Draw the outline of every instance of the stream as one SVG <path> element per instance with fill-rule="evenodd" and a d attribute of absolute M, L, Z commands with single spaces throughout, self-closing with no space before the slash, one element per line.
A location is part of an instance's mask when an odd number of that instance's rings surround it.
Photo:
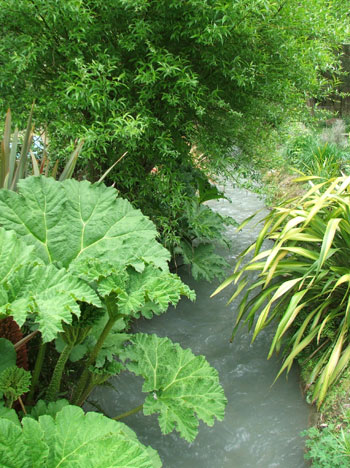
<path fill-rule="evenodd" d="M 182 299 L 176 309 L 172 308 L 164 315 L 148 320 L 138 320 L 134 330 L 166 336 L 185 347 L 189 347 L 197 354 L 203 354 L 218 371 L 228 402 L 224 421 L 215 423 L 212 428 L 200 423 L 199 434 L 194 443 L 189 444 L 178 436 L 176 432 L 166 436 L 161 435 L 156 416 L 143 416 L 140 412 L 122 420 L 135 430 L 141 442 L 158 450 L 165 468 L 305 468 L 308 464 L 303 460 L 304 442 L 299 433 L 307 427 L 310 410 L 301 393 L 297 371 L 293 368 L 287 379 L 283 374 L 276 383 L 272 384 L 281 364 L 276 357 L 266 360 L 273 330 L 264 330 L 252 345 L 248 330 L 241 327 L 232 344 L 229 343 L 237 303 L 225 305 L 232 292 L 230 287 L 211 300 L 210 295 L 217 286 L 204 281 L 196 282 L 183 270 L 180 277 L 196 291 L 197 299 L 195 303 Z M 114 387 L 98 387 L 92 396 L 108 415 L 114 416 L 141 404 L 144 399 L 141 391 L 142 379 L 124 372 L 120 377 L 115 377 L 111 382 Z M 264 210 L 263 202 L 247 190 L 225 187 L 225 194 L 232 202 L 225 200 L 211 202 L 210 206 L 224 215 L 230 215 L 240 222 L 259 209 Z M 232 226 L 228 232 L 233 244 L 232 249 L 226 253 L 230 265 L 234 265 L 234 258 L 254 240 L 259 230 L 250 223 L 239 235 Z"/>

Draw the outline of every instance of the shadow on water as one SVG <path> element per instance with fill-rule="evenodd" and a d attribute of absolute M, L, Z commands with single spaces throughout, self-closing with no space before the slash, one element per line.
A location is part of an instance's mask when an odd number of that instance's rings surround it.
<path fill-rule="evenodd" d="M 155 416 L 143 416 L 140 412 L 123 420 L 136 431 L 140 440 L 158 450 L 165 468 L 303 468 L 307 466 L 303 459 L 304 444 L 298 433 L 308 426 L 309 409 L 302 396 L 296 371 L 292 370 L 287 379 L 283 376 L 272 386 L 280 364 L 276 358 L 266 359 L 272 332 L 268 330 L 262 332 L 252 346 L 251 338 L 246 329 L 241 329 L 233 343 L 229 343 L 236 304 L 225 305 L 232 291 L 228 290 L 210 300 L 210 295 L 216 286 L 203 282 L 194 282 L 186 273 L 182 275 L 182 280 L 196 290 L 197 300 L 194 304 L 183 299 L 176 309 L 171 309 L 165 314 L 149 321 L 141 320 L 136 323 L 135 330 L 167 336 L 184 347 L 190 347 L 194 353 L 205 355 L 209 362 L 218 369 L 228 402 L 224 421 L 210 427 L 201 423 L 198 438 L 190 445 L 175 433 L 162 436 Z M 93 399 L 97 400 L 106 413 L 113 417 L 142 403 L 144 399 L 141 390 L 142 380 L 130 374 L 124 374 L 113 379 L 112 383 L 115 388 L 101 387 L 94 392 Z M 253 193 L 228 187 L 226 193 L 233 203 L 223 200 L 210 204 L 222 214 L 233 216 L 239 222 L 264 206 Z M 233 266 L 235 256 L 254 240 L 259 228 L 252 229 L 249 225 L 238 236 L 232 228 L 229 233 L 233 242 L 233 249 L 226 255 Z"/>

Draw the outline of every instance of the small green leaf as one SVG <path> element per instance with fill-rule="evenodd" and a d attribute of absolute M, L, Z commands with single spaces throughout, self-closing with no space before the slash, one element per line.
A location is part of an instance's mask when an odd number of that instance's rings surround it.
<path fill-rule="evenodd" d="M 61 399 L 56 401 L 47 403 L 43 400 L 39 400 L 33 408 L 32 408 L 28 417 L 38 420 L 39 416 L 45 415 L 49 415 L 53 418 L 55 418 L 57 413 L 63 409 L 64 407 L 69 405 L 68 401 L 64 399 Z"/>
<path fill-rule="evenodd" d="M 0 365 L 0 374 L 7 368 L 15 365 L 16 363 L 16 352 L 13 344 L 8 340 L 4 338 L 0 338 L 0 354 L 1 358 Z"/>
<path fill-rule="evenodd" d="M 12 407 L 12 402 L 16 400 L 23 394 L 29 391 L 31 380 L 31 376 L 30 372 L 16 366 L 11 366 L 4 370 L 0 375 L 0 391 L 4 394 L 5 398 L 9 400 Z"/>
<path fill-rule="evenodd" d="M 7 419 L 11 421 L 15 424 L 19 426 L 21 425 L 17 414 L 15 410 L 13 409 L 8 408 L 4 406 L 3 407 L 0 401 L 0 419 Z"/>

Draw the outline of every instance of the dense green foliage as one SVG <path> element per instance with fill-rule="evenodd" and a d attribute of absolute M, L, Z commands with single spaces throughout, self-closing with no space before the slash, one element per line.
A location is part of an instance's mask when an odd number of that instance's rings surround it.
<path fill-rule="evenodd" d="M 78 178 L 96 181 L 117 161 L 107 178 L 129 202 L 119 197 L 114 187 L 67 180 L 62 183 L 40 177 L 18 180 L 30 173 L 57 173 L 44 158 L 39 165 L 33 154 L 27 157 L 33 131 L 29 120 L 21 149 L 17 144 L 22 135 L 16 130 L 11 140 L 11 123 L 8 116 L 0 156 L 0 186 L 19 191 L 0 190 L 0 316 L 12 315 L 30 339 L 36 336 L 37 353 L 31 382 L 28 372 L 14 365 L 14 348 L 7 340 L 0 342 L 4 357 L 0 367 L 0 396 L 7 408 L 0 406 L 2 459 L 10 466 L 107 466 L 112 462 L 122 466 L 159 468 L 158 456 L 141 445 L 126 428 L 100 415 L 86 415 L 79 409 L 93 388 L 127 368 L 144 377 L 144 414 L 157 413 L 163 434 L 175 429 L 190 442 L 196 436 L 199 419 L 210 425 L 223 417 L 225 398 L 216 373 L 202 357 L 196 356 L 165 338 L 128 333 L 131 320 L 165 312 L 169 304 L 176 305 L 182 294 L 193 299 L 193 292 L 168 270 L 170 255 L 176 268 L 180 263 L 191 265 L 193 277 L 210 279 L 224 271 L 226 263 L 214 253 L 214 243 L 223 243 L 224 226 L 232 221 L 213 212 L 202 203 L 223 196 L 208 180 L 212 175 L 224 175 L 240 166 L 250 171 L 258 165 L 272 129 L 276 130 L 287 116 L 300 112 L 307 98 L 324 96 L 339 70 L 335 52 L 343 35 L 343 2 L 323 0 L 235 0 L 170 0 L 0 0 L 0 106 L 3 112 L 11 106 L 22 126 L 32 100 L 36 101 L 35 122 L 49 137 L 50 160 L 61 163 L 74 150 L 61 179 L 69 178 L 84 140 L 84 151 L 78 159 Z M 33 411 L 38 420 L 24 416 L 21 426 L 12 408 L 17 397 L 23 413 L 27 412 L 20 395 L 29 389 L 27 408 L 38 398 L 38 381 L 41 393 L 51 404 L 41 403 Z M 156 240 L 157 230 L 150 220 L 133 208 L 129 201 L 156 222 L 162 244 L 169 249 L 170 254 Z M 338 341 L 334 353 L 340 353 L 347 335 L 343 323 Z M 54 402 L 62 391 L 76 407 Z M 328 385 L 328 367 L 320 395 Z M 345 350 L 337 366 L 347 363 Z"/>
<path fill-rule="evenodd" d="M 18 116 L 34 98 L 36 102 L 35 122 L 48 128 L 52 154 L 63 147 L 71 150 L 75 139 L 85 139 L 84 153 L 78 165 L 94 181 L 124 152 L 129 152 L 110 175 L 120 191 L 155 221 L 161 233 L 163 242 L 173 255 L 182 255 L 186 263 L 195 263 L 199 256 L 195 251 L 198 244 L 209 244 L 202 236 L 188 235 L 195 223 L 192 205 L 203 185 L 209 188 L 208 175 L 229 169 L 233 163 L 242 162 L 234 148 L 240 148 L 250 168 L 256 163 L 270 131 L 292 112 L 299 112 L 308 96 L 321 95 L 327 91 L 325 75 L 333 77 L 337 67 L 334 52 L 344 33 L 342 16 L 338 14 L 343 2 L 329 2 L 325 0 L 253 1 L 190 0 L 185 2 L 162 0 L 63 0 L 1 0 L 0 5 L 0 20 L 3 27 L 0 43 L 0 102 L 3 107 L 11 106 Z M 205 259 L 206 268 L 194 268 L 194 275 L 208 277 L 212 267 L 216 273 L 220 270 L 218 260 L 206 246 L 199 255 Z"/>
<path fill-rule="evenodd" d="M 93 413 L 84 414 L 83 410 L 77 407 L 64 405 L 57 413 L 51 415 L 53 408 L 47 408 L 43 415 L 38 416 L 37 420 L 31 417 L 24 417 L 20 423 L 14 414 L 4 414 L 0 421 L 0 455 L 1 465 L 10 468 L 28 468 L 32 467 L 41 468 L 78 468 L 83 466 L 87 468 L 105 468 L 110 466 L 144 468 L 161 468 L 161 462 L 156 452 L 152 449 L 143 445 L 138 441 L 134 432 L 122 423 L 111 420 L 101 414 Z"/>
<path fill-rule="evenodd" d="M 348 367 L 340 377 L 337 382 L 327 393 L 326 397 L 318 411 L 316 424 L 301 434 L 307 437 L 306 444 L 307 449 L 306 458 L 312 460 L 311 466 L 314 468 L 348 467 L 350 462 L 350 413 L 348 405 L 350 390 L 350 368 Z M 308 368 L 312 368 L 312 361 L 310 366 L 309 364 L 310 360 L 300 360 L 302 369 L 308 376 Z"/>
<path fill-rule="evenodd" d="M 144 391 L 148 392 L 143 407 L 145 415 L 158 413 L 162 433 L 168 433 L 175 429 L 190 442 L 196 437 L 199 418 L 210 425 L 223 418 L 226 400 L 216 372 L 202 356 L 197 356 L 166 339 L 141 334 L 131 335 L 127 333 L 131 321 L 141 316 L 148 318 L 165 312 L 170 304 L 176 305 L 182 295 L 194 300 L 195 294 L 168 268 L 169 252 L 156 240 L 157 232 L 153 223 L 127 201 L 119 197 L 115 189 L 101 184 L 69 179 L 62 182 L 41 175 L 18 180 L 17 191 L 0 189 L 0 318 L 11 315 L 31 338 L 39 332 L 40 336 L 32 379 L 29 372 L 15 365 L 15 348 L 21 345 L 1 338 L 2 361 L 0 367 L 0 400 L 10 409 L 18 398 L 23 413 L 27 411 L 20 396 L 30 391 L 26 403 L 30 407 L 39 395 L 44 393 L 46 401 L 54 403 L 62 391 L 74 405 L 81 406 L 95 386 L 128 368 L 145 379 Z M 65 445 L 69 453 L 80 453 L 76 465 L 107 467 L 111 454 L 98 455 L 98 447 L 109 446 L 121 459 L 119 466 L 153 467 L 154 457 L 149 458 L 149 452 L 136 441 L 122 440 L 120 427 L 98 415 L 85 415 L 76 407 L 70 407 L 57 414 L 56 423 L 47 415 L 39 417 L 39 423 L 22 420 L 23 429 L 17 427 L 11 415 L 11 422 L 6 421 L 6 411 L 0 412 L 3 433 L 0 445 L 4 451 L 1 461 L 13 460 L 15 467 L 17 462 L 29 467 L 32 456 L 33 437 L 37 439 L 38 466 L 73 466 L 68 453 L 57 451 L 57 445 L 68 434 L 62 420 L 68 418 L 73 432 L 79 434 L 70 449 Z M 105 428 L 110 426 L 108 438 L 104 428 L 99 438 L 85 440 L 92 427 Z M 69 378 L 64 379 L 70 358 L 76 365 L 69 370 Z M 87 445 L 101 463 L 97 465 L 89 451 L 83 449 Z M 45 354 L 51 366 L 43 368 Z M 12 442 L 18 438 L 19 447 Z"/>
<path fill-rule="evenodd" d="M 308 451 L 305 458 L 312 460 L 312 468 L 346 468 L 349 466 L 350 456 L 350 433 L 347 431 L 337 431 L 334 425 L 330 425 L 321 430 L 313 427 L 304 433 L 309 439 L 305 442 L 308 449 Z"/>
<path fill-rule="evenodd" d="M 347 136 L 347 129 L 344 121 L 340 119 L 329 119 L 335 123 L 327 127 L 322 127 L 308 128 L 303 125 L 296 126 L 295 130 L 290 133 L 285 144 L 284 156 L 289 166 L 307 175 L 319 176 L 327 179 L 339 176 L 342 172 L 348 174 L 350 153 Z"/>
<path fill-rule="evenodd" d="M 276 321 L 277 326 L 268 356 L 284 347 L 285 351 L 285 359 L 278 376 L 284 370 L 289 371 L 295 358 L 304 350 L 309 359 L 313 358 L 314 364 L 308 380 L 308 386 L 314 384 L 311 397 L 320 404 L 323 400 L 329 387 L 334 383 L 350 361 L 349 323 L 348 316 L 350 308 L 348 252 L 350 247 L 349 202 L 349 191 L 350 177 L 341 177 L 322 182 L 315 176 L 309 178 L 321 182 L 313 186 L 304 196 L 285 202 L 274 208 L 267 217 L 256 242 L 241 254 L 234 273 L 218 288 L 217 292 L 232 283 L 238 284 L 237 288 L 231 300 L 237 297 L 239 293 L 246 289 L 240 304 L 234 332 L 242 321 L 254 328 L 253 340 L 271 321 Z M 247 273 L 257 271 L 260 276 L 247 288 L 248 278 Z M 269 239 L 274 241 L 273 246 L 263 250 L 263 241 Z M 242 262 L 252 252 L 254 257 L 241 267 Z M 252 298 L 248 295 L 251 291 L 255 292 Z"/>
<path fill-rule="evenodd" d="M 188 153 L 188 145 L 197 144 L 204 138 L 209 145 L 227 149 L 227 143 L 219 139 L 225 135 L 229 143 L 237 142 L 236 135 L 228 136 L 241 120 L 235 112 L 263 120 L 270 116 L 268 123 L 283 111 L 282 106 L 271 106 L 269 102 L 295 105 L 295 99 L 304 100 L 304 92 L 319 92 L 319 71 L 330 70 L 333 64 L 331 48 L 340 38 L 339 33 L 343 25 L 334 16 L 334 4 L 321 0 L 306 2 L 239 1 L 235 2 L 202 1 L 192 0 L 186 3 L 142 0 L 132 1 L 103 2 L 99 0 L 62 2 L 21 0 L 14 2 L 1 2 L 1 13 L 4 26 L 1 42 L 4 60 L 2 71 L 1 98 L 3 103 L 21 111 L 28 105 L 28 96 L 36 99 L 40 120 L 49 124 L 53 135 L 59 135 L 62 142 L 82 136 L 87 139 L 86 158 L 97 159 L 108 150 L 107 158 L 115 157 L 110 148 L 120 151 L 120 146 L 131 151 L 137 148 L 139 163 L 150 167 L 167 162 L 171 153 L 175 161 L 181 152 Z M 78 132 L 72 133 L 73 125 Z"/>

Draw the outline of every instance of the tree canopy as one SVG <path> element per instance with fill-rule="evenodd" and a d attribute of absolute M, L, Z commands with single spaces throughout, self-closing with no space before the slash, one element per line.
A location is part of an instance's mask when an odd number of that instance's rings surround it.
<path fill-rule="evenodd" d="M 322 0 L 303 1 L 243 0 L 234 1 L 214 0 L 165 1 L 135 0 L 62 0 L 2 0 L 0 16 L 3 26 L 0 43 L 1 57 L 1 104 L 23 111 L 35 98 L 37 105 L 36 120 L 48 125 L 52 138 L 59 139 L 61 145 L 80 137 L 85 137 L 85 159 L 101 158 L 104 153 L 106 159 L 114 160 L 116 151 L 130 150 L 130 160 L 135 154 L 147 168 L 189 152 L 189 145 L 201 144 L 212 157 L 233 142 L 239 143 L 237 130 L 247 118 L 259 117 L 269 124 L 282 112 L 304 100 L 306 94 L 317 94 L 323 81 L 320 74 L 334 67 L 333 51 L 340 38 L 341 23 L 335 15 L 334 2 Z"/>
<path fill-rule="evenodd" d="M 36 100 L 35 123 L 48 127 L 51 149 L 70 150 L 77 138 L 85 140 L 80 166 L 94 180 L 124 152 L 129 152 L 110 175 L 119 190 L 156 221 L 169 245 L 173 250 L 182 236 L 177 225 L 180 212 L 210 172 L 224 170 L 234 159 L 233 147 L 248 148 L 261 143 L 270 128 L 275 128 L 285 116 L 300 109 L 307 97 L 320 95 L 327 90 L 327 77 L 334 76 L 338 60 L 335 53 L 344 33 L 344 24 L 340 1 L 313 0 L 128 0 L 0 0 L 0 21 L 3 26 L 0 38 L 0 103 L 4 110 L 10 106 L 14 115 L 24 117 L 32 101 Z M 187 217 L 183 223 L 185 231 L 191 222 Z M 157 178 L 151 171 L 155 166 L 159 172 Z"/>

